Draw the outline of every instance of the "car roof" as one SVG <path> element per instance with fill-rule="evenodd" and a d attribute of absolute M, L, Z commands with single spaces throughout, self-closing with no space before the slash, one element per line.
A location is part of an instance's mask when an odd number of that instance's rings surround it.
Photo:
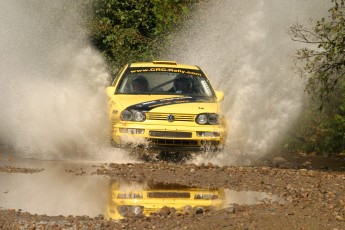
<path fill-rule="evenodd" d="M 200 68 L 194 65 L 189 65 L 185 64 L 177 63 L 174 61 L 154 61 L 152 62 L 142 62 L 130 63 L 130 67 L 155 67 L 176 68 L 191 69 L 195 70 L 199 70 Z"/>

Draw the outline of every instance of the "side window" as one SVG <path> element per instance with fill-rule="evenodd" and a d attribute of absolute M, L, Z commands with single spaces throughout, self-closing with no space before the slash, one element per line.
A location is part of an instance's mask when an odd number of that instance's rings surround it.
<path fill-rule="evenodd" d="M 111 82 L 111 86 L 115 86 L 116 83 L 118 79 L 127 67 L 129 65 L 126 65 L 123 67 L 112 77 Z"/>

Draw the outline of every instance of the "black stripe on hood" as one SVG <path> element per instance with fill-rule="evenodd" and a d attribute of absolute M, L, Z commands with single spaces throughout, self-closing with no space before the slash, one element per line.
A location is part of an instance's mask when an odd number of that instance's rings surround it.
<path fill-rule="evenodd" d="M 175 104 L 190 103 L 201 101 L 194 97 L 174 97 L 172 98 L 167 98 L 163 99 L 155 100 L 144 102 L 130 106 L 126 109 L 130 110 L 149 111 L 155 108 L 163 106 Z"/>

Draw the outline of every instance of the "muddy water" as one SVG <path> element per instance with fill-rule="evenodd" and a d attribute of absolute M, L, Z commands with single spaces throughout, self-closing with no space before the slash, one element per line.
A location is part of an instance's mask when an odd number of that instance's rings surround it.
<path fill-rule="evenodd" d="M 4 208 L 19 209 L 35 214 L 60 215 L 83 215 L 96 216 L 103 213 L 107 202 L 109 181 L 106 178 L 95 175 L 91 175 L 91 166 L 86 164 L 57 161 L 37 161 L 29 159 L 18 159 L 6 158 L 0 161 L 0 166 L 10 166 L 24 168 L 36 168 L 45 170 L 35 173 L 0 173 L 0 181 L 1 185 L 0 196 L 0 207 Z"/>
<path fill-rule="evenodd" d="M 34 214 L 61 215 L 87 215 L 93 217 L 100 215 L 105 215 L 112 205 L 115 211 L 122 205 L 133 202 L 143 207 L 148 205 L 154 205 L 155 209 L 146 208 L 145 215 L 149 215 L 152 212 L 158 211 L 165 206 L 170 206 L 178 209 L 182 207 L 217 206 L 214 208 L 225 208 L 230 206 L 235 203 L 252 205 L 264 202 L 271 202 L 275 201 L 282 202 L 284 200 L 274 195 L 251 191 L 234 191 L 227 189 L 220 188 L 212 190 L 208 188 L 194 188 L 184 187 L 177 184 L 173 185 L 161 184 L 136 184 L 93 174 L 100 165 L 89 163 L 85 163 L 69 161 L 48 161 L 20 158 L 15 158 L 10 155 L 0 154 L 0 169 L 2 169 L 0 175 L 0 208 L 17 209 Z M 114 193 L 131 194 L 138 192 L 143 195 L 137 199 L 119 199 Z M 188 194 L 187 198 L 185 197 L 179 198 L 178 204 L 176 204 L 176 197 L 170 197 L 166 194 L 182 194 Z M 155 193 L 159 192 L 159 199 L 152 199 L 144 194 Z M 112 219 L 118 219 L 123 217 L 120 216 Z M 210 198 L 210 195 L 217 193 L 215 195 Z M 30 171 L 33 169 L 38 169 L 33 172 Z M 23 169 L 28 169 L 22 173 Z"/>

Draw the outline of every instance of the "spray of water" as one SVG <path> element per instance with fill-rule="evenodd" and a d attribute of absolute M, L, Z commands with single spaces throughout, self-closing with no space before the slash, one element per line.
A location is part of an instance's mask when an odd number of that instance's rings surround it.
<path fill-rule="evenodd" d="M 83 15 L 73 3 L 73 1 L 64 0 L 60 1 L 40 0 L 2 0 L 0 11 L 0 30 L 2 35 L 0 39 L 0 105 L 1 109 L 0 118 L 0 141 L 11 145 L 18 152 L 28 157 L 62 159 L 84 157 L 101 153 L 118 157 L 120 153 L 115 154 L 108 146 L 108 123 L 106 113 L 106 103 L 104 88 L 109 77 L 104 63 L 101 57 L 88 43 L 86 30 L 83 24 Z"/>
<path fill-rule="evenodd" d="M 83 157 L 101 152 L 105 156 L 113 155 L 117 161 L 122 158 L 108 147 L 108 129 L 105 100 L 103 90 L 108 78 L 108 73 L 100 56 L 87 42 L 87 31 L 83 26 L 82 15 L 71 1 L 33 0 L 2 0 L 0 12 L 0 51 L 0 141 L 11 144 L 17 151 L 28 156 L 47 158 Z M 228 121 L 228 148 L 214 161 L 228 164 L 241 163 L 250 163 L 247 159 L 261 157 L 271 151 L 297 117 L 301 108 L 302 88 L 303 82 L 292 70 L 292 56 L 298 44 L 292 42 L 288 34 L 289 26 L 296 22 L 304 23 L 308 18 L 319 16 L 326 13 L 330 3 L 322 0 L 296 0 L 290 1 L 276 0 L 244 1 L 227 0 L 216 0 L 200 6 L 192 20 L 180 31 L 172 49 L 164 58 L 187 63 L 197 64 L 203 68 L 217 88 L 226 92 L 224 111 Z"/>
<path fill-rule="evenodd" d="M 210 160 L 218 164 L 251 164 L 253 159 L 258 159 L 270 153 L 279 142 L 298 116 L 301 110 L 303 94 L 303 80 L 292 70 L 293 64 L 293 57 L 298 45 L 291 40 L 289 34 L 289 27 L 297 22 L 306 23 L 311 18 L 317 18 L 326 13 L 330 3 L 326 1 L 304 0 L 285 1 L 281 0 L 242 1 L 230 0 L 226 1 L 216 0 L 201 6 L 193 18 L 178 35 L 173 44 L 171 51 L 165 58 L 198 65 L 203 68 L 217 89 L 225 91 L 224 110 L 228 123 L 227 149 L 215 159 Z M 196 163 L 205 163 L 204 158 L 195 160 Z"/>

